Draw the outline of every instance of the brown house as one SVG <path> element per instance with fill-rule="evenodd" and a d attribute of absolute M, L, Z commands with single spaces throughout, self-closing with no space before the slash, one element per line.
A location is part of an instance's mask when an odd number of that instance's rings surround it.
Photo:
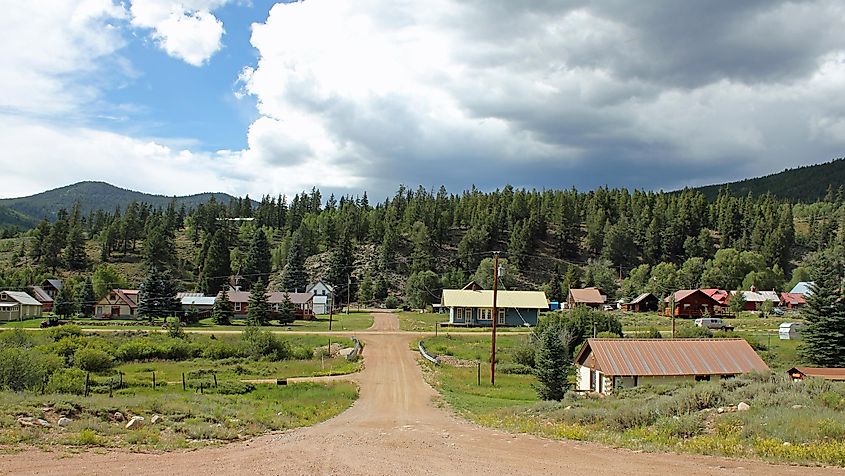
<path fill-rule="evenodd" d="M 782 292 L 780 295 L 780 305 L 789 309 L 799 309 L 803 308 L 806 304 L 806 298 L 803 294 L 797 293 L 792 293 Z"/>
<path fill-rule="evenodd" d="M 631 312 L 639 312 L 658 311 L 659 299 L 651 293 L 644 293 L 635 298 L 631 302 L 622 304 L 622 309 Z"/>
<path fill-rule="evenodd" d="M 285 294 L 288 294 L 291 301 L 294 305 L 295 311 L 295 315 L 297 319 L 311 319 L 313 316 L 313 293 L 298 293 L 268 292 L 266 296 L 271 309 L 271 314 L 278 313 L 281 309 Z M 227 298 L 231 302 L 233 313 L 235 318 L 246 318 L 248 311 L 250 293 L 246 291 L 234 290 L 227 291 Z M 222 290 L 217 296 L 218 299 L 222 297 Z"/>
<path fill-rule="evenodd" d="M 693 290 L 679 290 L 674 293 L 674 310 L 670 309 L 671 295 L 663 301 L 668 305 L 664 311 L 664 315 L 669 316 L 673 315 L 677 317 L 696 318 L 706 315 L 715 316 L 721 314 L 721 304 L 715 299 L 709 296 L 700 289 Z"/>
<path fill-rule="evenodd" d="M 845 381 L 845 368 L 825 368 L 803 367 L 794 367 L 787 372 L 794 381 L 803 380 L 807 377 L 811 377 L 834 381 Z"/>
<path fill-rule="evenodd" d="M 53 297 L 49 295 L 49 293 L 40 286 L 29 286 L 28 289 L 31 296 L 41 303 L 42 311 L 46 312 L 51 311 L 53 307 L 54 301 Z"/>
<path fill-rule="evenodd" d="M 567 307 L 572 308 L 578 305 L 584 305 L 597 308 L 603 306 L 607 301 L 607 297 L 600 289 L 593 287 L 588 288 L 570 288 L 567 298 Z"/>
<path fill-rule="evenodd" d="M 105 319 L 118 318 L 131 319 L 136 317 L 136 313 L 139 300 L 139 290 L 113 289 L 96 303 L 95 308 L 94 317 Z"/>

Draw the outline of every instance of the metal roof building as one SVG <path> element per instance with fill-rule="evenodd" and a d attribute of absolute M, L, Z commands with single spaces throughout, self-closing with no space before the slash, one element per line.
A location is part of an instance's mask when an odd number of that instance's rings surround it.
<path fill-rule="evenodd" d="M 755 371 L 769 371 L 768 366 L 744 339 L 588 339 L 576 358 L 578 369 L 578 390 L 610 393 L 615 388 L 626 388 L 650 383 L 654 384 L 688 380 L 710 380 L 712 376 L 725 378 Z"/>
<path fill-rule="evenodd" d="M 493 290 L 453 289 L 443 289 L 441 305 L 449 310 L 449 320 L 448 325 L 463 326 L 493 326 Z M 546 295 L 541 291 L 522 291 L 500 290 L 497 294 L 497 313 L 495 317 L 497 325 L 514 326 L 533 326 L 537 324 L 541 310 L 547 310 L 549 305 Z"/>

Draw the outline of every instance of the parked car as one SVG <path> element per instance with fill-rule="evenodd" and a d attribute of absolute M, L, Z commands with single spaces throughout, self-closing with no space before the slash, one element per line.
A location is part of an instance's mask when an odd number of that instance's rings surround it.
<path fill-rule="evenodd" d="M 735 328 L 731 325 L 727 324 L 720 318 L 699 318 L 695 320 L 695 325 L 699 327 L 704 327 L 710 329 L 714 329 L 726 331 L 732 330 Z"/>
<path fill-rule="evenodd" d="M 771 314 L 774 316 L 782 316 L 784 315 L 784 311 L 782 308 L 776 307 L 772 309 Z"/>

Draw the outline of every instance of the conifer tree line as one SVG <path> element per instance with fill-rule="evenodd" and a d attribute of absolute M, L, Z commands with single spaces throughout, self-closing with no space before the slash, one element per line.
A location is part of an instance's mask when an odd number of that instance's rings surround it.
<path fill-rule="evenodd" d="M 816 203 L 793 203 L 767 195 L 736 197 L 724 188 L 712 202 L 693 189 L 670 193 L 601 188 L 587 192 L 571 190 L 527 190 L 506 186 L 490 193 L 473 188 L 458 194 L 448 193 L 444 186 L 436 190 L 400 186 L 393 196 L 371 204 L 367 195 L 324 198 L 318 188 L 289 197 L 265 196 L 255 203 L 247 196 L 224 204 L 213 199 L 191 210 L 176 207 L 174 202 L 162 210 L 139 202 L 113 211 L 99 210 L 82 217 L 78 206 L 60 211 L 55 222 L 42 221 L 29 235 L 27 249 L 16 252 L 16 269 L 3 271 L 4 284 L 24 285 L 23 280 L 57 271 L 91 272 L 106 263 L 142 259 L 147 268 L 169 272 L 177 287 L 214 295 L 230 283 L 248 291 L 259 282 L 270 290 L 301 291 L 317 276 L 340 288 L 342 297 L 351 282 L 350 299 L 370 302 L 397 293 L 420 306 L 437 300 L 442 287 L 461 287 L 471 278 L 485 279 L 483 261 L 495 249 L 507 258 L 506 286 L 525 289 L 544 288 L 552 299 L 563 299 L 568 287 L 600 286 L 613 297 L 629 297 L 648 290 L 662 297 L 674 289 L 699 287 L 785 289 L 790 281 L 811 279 L 813 258 L 842 248 L 845 213 L 842 196 L 835 193 Z M 237 284 L 229 282 L 232 275 L 241 276 Z"/>

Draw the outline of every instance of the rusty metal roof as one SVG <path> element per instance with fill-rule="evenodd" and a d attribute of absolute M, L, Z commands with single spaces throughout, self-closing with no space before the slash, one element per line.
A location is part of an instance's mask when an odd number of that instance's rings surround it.
<path fill-rule="evenodd" d="M 578 364 L 597 369 L 610 376 L 676 376 L 699 375 L 732 375 L 746 373 L 753 371 L 769 371 L 768 367 L 759 356 L 744 339 L 589 339 L 575 360 Z"/>
<path fill-rule="evenodd" d="M 577 288 L 571 288 L 569 292 L 572 298 L 575 303 L 594 304 L 604 304 L 607 300 L 607 296 L 602 294 L 598 288 L 590 287 L 592 288 L 585 288 L 581 289 Z"/>
<path fill-rule="evenodd" d="M 787 373 L 793 374 L 795 370 L 808 377 L 816 377 L 831 380 L 845 380 L 845 368 L 824 368 L 802 367 L 795 367 Z"/>

